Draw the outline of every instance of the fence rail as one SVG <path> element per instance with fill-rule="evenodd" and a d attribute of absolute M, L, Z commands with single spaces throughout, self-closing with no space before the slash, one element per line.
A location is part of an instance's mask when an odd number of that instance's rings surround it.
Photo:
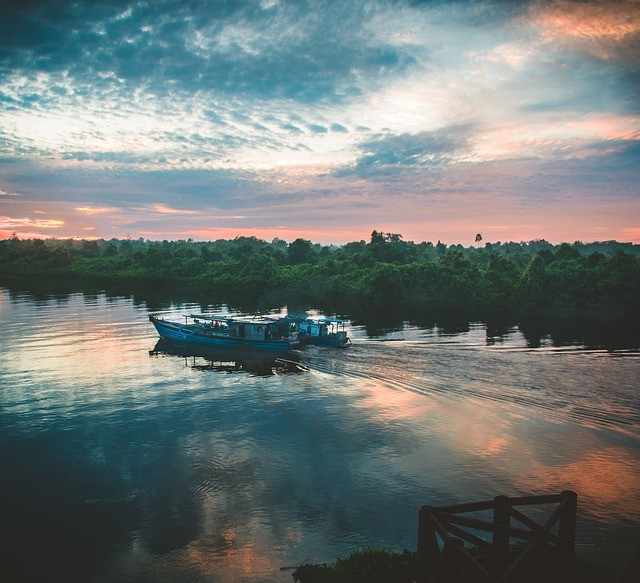
<path fill-rule="evenodd" d="M 534 573 L 543 569 L 550 571 L 572 558 L 574 553 L 577 504 L 577 494 L 571 490 L 558 494 L 518 497 L 497 496 L 493 500 L 437 507 L 427 506 L 420 507 L 418 529 L 418 572 L 417 583 L 460 583 L 471 580 L 481 583 L 508 583 L 534 577 Z M 557 505 L 542 525 L 515 507 L 551 505 Z M 469 513 L 493 511 L 492 521 L 462 515 Z M 516 552 L 512 552 L 511 539 L 525 541 L 526 545 Z M 477 548 L 473 557 L 464 545 L 465 541 Z M 491 541 L 483 539 L 479 533 L 491 533 Z M 512 526 L 511 521 L 517 522 L 520 526 Z M 551 531 L 557 526 L 557 534 Z"/>

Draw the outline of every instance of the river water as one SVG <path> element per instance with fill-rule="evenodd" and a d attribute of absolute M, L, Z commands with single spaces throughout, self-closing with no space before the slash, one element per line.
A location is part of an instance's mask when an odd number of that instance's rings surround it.
<path fill-rule="evenodd" d="M 306 562 L 332 562 L 364 546 L 416 550 L 418 507 L 488 499 L 500 494 L 512 496 L 575 490 L 578 494 L 577 552 L 616 569 L 629 562 L 637 549 L 640 518 L 640 351 L 632 345 L 611 350 L 576 344 L 558 344 L 544 334 L 533 344 L 515 325 L 496 336 L 479 320 L 454 331 L 406 321 L 387 329 L 355 322 L 348 330 L 354 342 L 348 348 L 304 347 L 295 356 L 305 365 L 292 370 L 221 358 L 214 362 L 156 350 L 157 334 L 148 320 L 149 311 L 177 319 L 203 306 L 168 302 L 161 309 L 130 297 L 80 293 L 36 296 L 0 288 L 0 493 L 3 502 L 4 580 L 270 582 L 293 581 L 290 567 Z"/>

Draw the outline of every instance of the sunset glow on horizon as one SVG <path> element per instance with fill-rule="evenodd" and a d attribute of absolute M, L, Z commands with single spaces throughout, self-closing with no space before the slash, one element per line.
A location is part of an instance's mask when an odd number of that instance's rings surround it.
<path fill-rule="evenodd" d="M 568 0 L 519 2 L 506 0 L 457 1 L 359 0 L 350 3 L 229 0 L 210 4 L 188 0 L 74 2 L 39 2 L 0 8 L 0 237 L 193 239 L 208 240 L 244 236 L 291 241 L 299 237 L 330 245 L 369 238 L 372 229 L 401 233 L 406 240 L 471 244 L 479 231 L 485 241 L 640 241 L 640 3 L 635 0 L 579 2 Z"/>

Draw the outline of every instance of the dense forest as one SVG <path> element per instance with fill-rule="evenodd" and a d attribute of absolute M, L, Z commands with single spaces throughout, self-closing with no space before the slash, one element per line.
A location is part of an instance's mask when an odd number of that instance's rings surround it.
<path fill-rule="evenodd" d="M 405 241 L 400 234 L 373 231 L 370 241 L 358 241 L 339 246 L 322 246 L 301 238 L 289 243 L 278 238 L 270 242 L 251 237 L 203 242 L 187 240 L 157 242 L 145 240 L 91 240 L 21 239 L 16 236 L 0 241 L 0 282 L 69 282 L 105 285 L 114 283 L 192 286 L 219 298 L 232 298 L 238 295 L 291 297 L 323 301 L 329 299 L 408 301 L 431 299 L 456 299 L 492 305 L 573 306 L 636 311 L 640 308 L 640 245 L 612 242 L 553 245 L 543 240 L 518 243 L 486 243 L 473 247 Z"/>

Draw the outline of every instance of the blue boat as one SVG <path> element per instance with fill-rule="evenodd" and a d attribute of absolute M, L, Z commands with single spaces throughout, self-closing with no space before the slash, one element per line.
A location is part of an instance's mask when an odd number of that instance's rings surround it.
<path fill-rule="evenodd" d="M 299 340 L 296 323 L 277 319 L 262 318 L 248 319 L 233 317 L 198 314 L 185 315 L 185 323 L 172 322 L 149 314 L 149 319 L 153 324 L 161 337 L 172 341 L 205 347 L 245 348 L 261 350 L 285 352 L 299 344 Z"/>
<path fill-rule="evenodd" d="M 324 317 L 299 319 L 295 317 L 291 318 L 297 324 L 300 341 L 307 344 L 326 345 L 342 347 L 351 342 L 346 331 L 346 325 L 347 321 L 341 319 Z"/>

